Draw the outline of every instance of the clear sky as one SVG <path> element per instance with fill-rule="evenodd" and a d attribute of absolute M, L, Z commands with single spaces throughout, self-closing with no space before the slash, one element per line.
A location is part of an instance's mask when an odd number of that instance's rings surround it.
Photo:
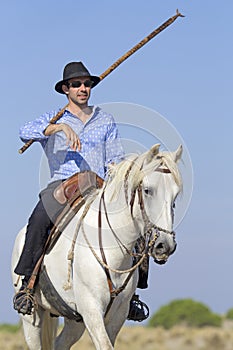
<path fill-rule="evenodd" d="M 177 8 L 185 15 L 138 51 L 120 66 L 93 91 L 91 102 L 97 104 L 120 102 L 139 105 L 157 112 L 169 121 L 182 138 L 190 156 L 193 169 L 193 191 L 190 205 L 185 216 L 176 229 L 178 246 L 177 251 L 163 267 L 151 263 L 149 288 L 139 294 L 148 304 L 152 313 L 173 299 L 190 297 L 205 303 L 215 312 L 224 313 L 233 306 L 233 284 L 232 280 L 233 250 L 232 180 L 233 176 L 232 147 L 233 120 L 232 115 L 233 48 L 232 43 L 233 31 L 232 22 L 233 4 L 231 0 L 219 1 L 184 0 L 148 1 L 129 0 L 107 1 L 41 0 L 37 2 L 10 0 L 1 3 L 0 39 L 1 45 L 0 65 L 1 75 L 1 180 L 1 235 L 0 274 L 1 296 L 0 322 L 17 322 L 19 317 L 12 307 L 13 291 L 10 274 L 11 251 L 16 234 L 26 222 L 36 202 L 40 186 L 39 175 L 42 151 L 39 146 L 35 144 L 21 156 L 18 151 L 22 144 L 18 136 L 18 130 L 21 125 L 47 111 L 65 106 L 66 100 L 54 91 L 54 84 L 61 79 L 64 65 L 71 61 L 83 61 L 92 74 L 100 75 L 116 60 L 164 21 L 175 14 Z M 142 116 L 148 129 L 148 120 Z M 157 125 L 150 125 L 153 132 Z M 190 182 L 184 182 L 184 186 L 190 186 Z"/>

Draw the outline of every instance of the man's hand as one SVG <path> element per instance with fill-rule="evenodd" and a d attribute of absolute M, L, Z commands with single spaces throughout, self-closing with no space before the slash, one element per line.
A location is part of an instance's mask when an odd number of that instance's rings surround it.
<path fill-rule="evenodd" d="M 67 138 L 67 146 L 70 146 L 72 150 L 76 151 L 76 150 L 80 151 L 81 149 L 81 143 L 78 136 L 70 126 L 66 124 L 62 123 L 58 124 L 50 124 L 44 131 L 45 136 L 48 136 L 58 132 L 63 131 L 65 134 Z"/>

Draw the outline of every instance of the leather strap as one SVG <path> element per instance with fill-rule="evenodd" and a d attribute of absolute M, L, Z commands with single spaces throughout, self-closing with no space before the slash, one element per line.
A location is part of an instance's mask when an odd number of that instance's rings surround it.
<path fill-rule="evenodd" d="M 103 190 L 100 200 L 99 205 L 98 222 L 98 233 L 99 245 L 102 258 L 103 262 L 107 265 L 107 260 L 104 252 L 102 240 L 102 232 L 101 234 L 102 228 L 102 219 L 101 206 L 104 196 L 104 192 Z M 104 269 L 107 277 L 108 287 L 109 285 L 110 294 L 112 295 L 114 291 L 113 285 L 110 274 L 109 270 L 105 267 Z"/>
<path fill-rule="evenodd" d="M 48 301 L 51 306 L 56 310 L 57 314 L 56 316 L 62 316 L 67 318 L 71 320 L 75 320 L 77 322 L 82 322 L 83 320 L 81 315 L 75 310 L 68 305 L 62 298 L 55 288 L 48 275 L 45 266 L 44 266 L 40 273 L 39 280 L 39 284 L 42 291 L 45 297 Z"/>

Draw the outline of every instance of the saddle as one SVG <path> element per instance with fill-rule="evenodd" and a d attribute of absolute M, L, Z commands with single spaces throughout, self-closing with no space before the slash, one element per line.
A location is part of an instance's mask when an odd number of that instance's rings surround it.
<path fill-rule="evenodd" d="M 78 196 L 82 197 L 87 194 L 86 193 L 87 191 L 91 191 L 95 188 L 101 188 L 103 184 L 103 179 L 102 179 L 95 173 L 91 171 L 84 171 L 86 172 L 77 173 L 73 175 L 61 183 L 54 191 L 54 196 L 57 201 L 61 204 L 64 204 L 68 202 L 73 198 Z"/>

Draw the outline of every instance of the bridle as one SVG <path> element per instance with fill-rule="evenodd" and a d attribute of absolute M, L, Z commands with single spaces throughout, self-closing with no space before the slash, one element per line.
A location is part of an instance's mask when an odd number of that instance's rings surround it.
<path fill-rule="evenodd" d="M 148 242 L 148 246 L 150 247 L 150 250 L 148 250 L 148 255 L 151 255 L 151 251 L 153 250 L 155 243 L 160 234 L 160 232 L 163 232 L 167 234 L 172 235 L 175 240 L 175 233 L 172 229 L 172 231 L 162 228 L 150 221 L 150 220 L 146 212 L 142 193 L 142 181 L 144 180 L 141 180 L 137 187 L 134 190 L 131 195 L 130 204 L 130 210 L 132 218 L 133 218 L 133 208 L 135 200 L 136 194 L 137 192 L 138 196 L 138 202 L 141 212 L 144 223 L 144 237 L 146 242 Z M 130 172 L 132 169 L 134 162 L 132 162 L 126 173 L 124 184 L 124 189 L 126 201 L 128 202 L 128 181 Z M 160 164 L 153 170 L 156 172 L 167 173 L 167 174 L 171 173 L 170 169 L 162 167 L 162 164 Z M 153 238 L 151 238 L 153 232 L 155 232 Z"/>

